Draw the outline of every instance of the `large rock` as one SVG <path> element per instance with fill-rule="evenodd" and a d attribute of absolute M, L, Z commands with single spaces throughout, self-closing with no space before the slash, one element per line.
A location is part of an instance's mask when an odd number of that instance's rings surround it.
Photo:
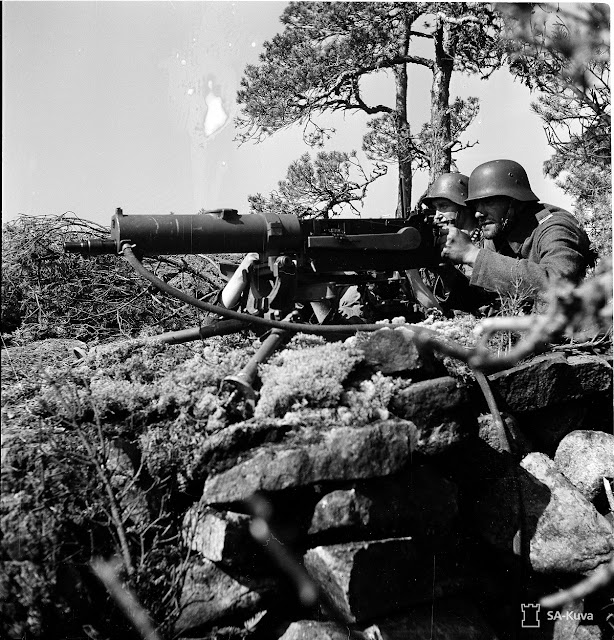
<path fill-rule="evenodd" d="M 518 427 L 517 422 L 513 416 L 503 413 L 502 418 L 504 425 L 504 433 L 502 434 L 500 429 L 497 425 L 492 414 L 485 414 L 478 417 L 478 423 L 479 427 L 478 436 L 492 448 L 500 453 L 508 450 L 515 455 L 522 457 L 530 452 L 532 448 L 526 437 Z"/>
<path fill-rule="evenodd" d="M 259 568 L 262 563 L 262 551 L 251 535 L 249 529 L 251 517 L 244 514 L 227 511 L 221 511 L 208 507 L 204 508 L 199 504 L 189 508 L 184 517 L 182 533 L 185 543 L 190 549 L 199 553 L 204 557 L 223 566 L 240 566 L 244 568 Z"/>
<path fill-rule="evenodd" d="M 477 431 L 477 426 L 470 410 L 469 397 L 466 389 L 458 384 L 454 378 L 447 376 L 412 384 L 399 391 L 391 400 L 391 410 L 395 415 L 412 421 L 418 429 L 416 452 L 426 455 L 433 455 L 443 453 Z"/>
<path fill-rule="evenodd" d="M 416 438 L 416 427 L 410 422 L 402 420 L 389 420 L 358 427 L 334 427 L 328 430 L 316 429 L 306 430 L 282 442 L 263 446 L 249 452 L 231 468 L 216 475 L 209 476 L 205 484 L 202 500 L 203 504 L 223 504 L 244 500 L 257 491 L 279 491 L 290 488 L 305 486 L 325 481 L 344 481 L 390 475 L 398 472 L 409 462 Z"/>
<path fill-rule="evenodd" d="M 555 466 L 554 462 L 542 453 L 531 453 L 520 464 L 550 491 L 549 501 L 541 513 L 527 511 L 527 518 L 537 518 L 530 544 L 530 556 L 531 564 L 535 570 L 547 573 L 575 573 L 588 574 L 601 564 L 610 561 L 614 556 L 614 528 L 571 483 Z"/>
<path fill-rule="evenodd" d="M 487 376 L 493 389 L 505 403 L 508 409 L 515 412 L 533 411 L 572 400 L 580 399 L 590 394 L 612 392 L 612 378 L 611 369 L 603 358 L 587 355 L 566 357 L 560 353 L 551 353 L 536 358 L 527 363 Z"/>
<path fill-rule="evenodd" d="M 296 428 L 296 425 L 282 419 L 272 419 L 268 421 L 249 420 L 230 425 L 209 436 L 200 450 L 195 453 L 196 459 L 192 465 L 193 469 L 191 481 L 195 484 L 201 484 L 209 474 L 219 473 L 233 466 L 248 451 L 266 443 L 280 442 L 292 431 Z"/>
<path fill-rule="evenodd" d="M 554 612 L 549 612 L 550 616 L 555 616 L 552 636 L 554 640 L 604 640 L 600 627 L 596 622 L 596 617 L 594 613 L 589 612 L 585 612 L 584 601 L 580 600 L 566 604 L 561 609 Z"/>
<path fill-rule="evenodd" d="M 320 586 L 326 599 L 343 621 L 349 624 L 371 620 L 405 610 L 408 605 L 431 600 L 432 598 L 456 592 L 464 586 L 464 576 L 452 555 L 428 553 L 410 537 L 366 542 L 356 542 L 318 547 L 308 550 L 304 558 L 305 568 Z"/>
<path fill-rule="evenodd" d="M 521 467 L 509 456 L 501 456 L 501 466 L 496 475 L 484 478 L 464 487 L 467 503 L 468 524 L 474 528 L 476 533 L 498 551 L 510 554 L 523 555 L 535 570 L 544 573 L 587 574 L 614 554 L 614 532 L 611 525 L 577 489 L 554 467 L 554 463 L 541 453 L 532 453 L 524 458 Z"/>
<path fill-rule="evenodd" d="M 365 354 L 365 361 L 385 375 L 398 375 L 403 374 L 422 379 L 443 373 L 442 366 L 436 359 L 431 351 L 418 349 L 413 338 L 413 331 L 401 328 L 394 329 L 386 328 L 367 335 L 364 340 L 360 341 L 357 345 Z"/>
<path fill-rule="evenodd" d="M 562 439 L 570 433 L 577 430 L 600 430 L 609 431 L 612 427 L 612 401 L 602 394 L 591 394 L 579 400 L 574 400 L 517 415 L 523 431 L 529 435 L 535 451 L 540 451 L 553 458 Z"/>
<path fill-rule="evenodd" d="M 216 564 L 205 559 L 201 559 L 192 563 L 186 575 L 180 600 L 180 613 L 174 627 L 175 635 L 183 634 L 191 630 L 234 619 L 244 620 L 267 607 L 272 597 L 279 598 L 280 593 L 277 582 L 271 578 L 251 579 L 234 577 L 219 568 Z"/>
<path fill-rule="evenodd" d="M 291 623 L 279 640 L 348 640 L 348 627 L 331 621 L 300 620 Z M 352 640 L 371 640 L 368 636 L 357 630 L 353 630 Z"/>
<path fill-rule="evenodd" d="M 574 486 L 589 500 L 593 501 L 604 490 L 603 477 L 614 478 L 614 435 L 598 431 L 577 430 L 567 435 L 558 446 L 554 459 L 555 465 Z"/>
<path fill-rule="evenodd" d="M 315 508 L 309 532 L 311 534 L 345 537 L 352 535 L 356 539 L 397 535 L 414 535 L 429 536 L 447 531 L 458 514 L 458 491 L 456 485 L 428 466 L 421 466 L 401 476 L 379 479 L 357 484 L 351 488 L 334 490 L 321 498 Z"/>

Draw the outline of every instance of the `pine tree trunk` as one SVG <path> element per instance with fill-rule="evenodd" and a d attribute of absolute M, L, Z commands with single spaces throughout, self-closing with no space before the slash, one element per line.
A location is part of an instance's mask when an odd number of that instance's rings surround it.
<path fill-rule="evenodd" d="M 435 34 L 435 59 L 433 69 L 433 77 L 431 91 L 431 123 L 433 138 L 433 143 L 431 149 L 429 184 L 439 176 L 450 171 L 451 163 L 451 122 L 449 110 L 450 82 L 453 69 L 453 58 L 448 54 L 450 33 L 448 25 L 440 25 Z"/>
<path fill-rule="evenodd" d="M 408 75 L 406 65 L 399 65 L 395 70 L 396 92 L 396 119 L 398 146 L 397 153 L 399 172 L 398 199 L 396 217 L 401 218 L 409 217 L 412 193 L 412 165 L 411 135 L 410 126 L 407 115 L 407 91 Z"/>

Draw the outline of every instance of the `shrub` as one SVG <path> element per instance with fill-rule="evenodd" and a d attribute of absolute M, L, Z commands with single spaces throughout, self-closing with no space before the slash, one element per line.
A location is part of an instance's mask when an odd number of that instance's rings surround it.
<path fill-rule="evenodd" d="M 58 216 L 24 216 L 3 225 L 2 248 L 2 285 L 1 332 L 10 335 L 14 345 L 44 338 L 75 338 L 87 341 L 99 341 L 120 335 L 135 337 L 143 326 L 155 327 L 157 331 L 176 330 L 202 323 L 203 312 L 160 294 L 139 277 L 126 262 L 117 256 L 105 255 L 89 259 L 63 252 L 63 242 L 81 239 L 86 236 L 101 237 L 109 236 L 106 228 L 68 213 Z M 192 294 L 202 296 L 221 286 L 223 280 L 211 262 L 198 256 L 187 256 L 183 258 L 147 259 L 148 265 L 159 277 Z"/>
<path fill-rule="evenodd" d="M 238 335 L 212 338 L 205 344 L 166 345 L 156 341 L 128 340 L 92 350 L 80 363 L 59 362 L 54 366 L 20 367 L 17 360 L 7 376 L 8 363 L 3 357 L 3 430 L 2 501 L 0 505 L 3 603 L 0 612 L 0 636 L 8 638 L 122 638 L 131 637 L 125 620 L 90 573 L 89 564 L 93 557 L 120 556 L 124 569 L 122 578 L 152 616 L 164 635 L 168 635 L 176 616 L 187 550 L 181 534 L 182 516 L 188 504 L 199 498 L 199 487 L 188 493 L 194 465 L 208 438 L 207 425 L 210 416 L 220 408 L 219 385 L 224 376 L 243 366 L 252 353 L 252 340 Z"/>

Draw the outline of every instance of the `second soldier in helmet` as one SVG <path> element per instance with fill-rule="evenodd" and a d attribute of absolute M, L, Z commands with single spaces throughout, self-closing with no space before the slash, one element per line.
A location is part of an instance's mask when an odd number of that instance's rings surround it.
<path fill-rule="evenodd" d="M 454 264 L 469 268 L 471 272 L 469 283 L 472 289 L 477 288 L 502 295 L 519 293 L 542 306 L 550 287 L 561 281 L 576 283 L 583 277 L 593 258 L 588 237 L 572 214 L 555 206 L 541 203 L 531 188 L 526 172 L 520 164 L 511 160 L 493 160 L 480 165 L 472 172 L 468 182 L 468 194 L 464 203 L 476 210 L 475 217 L 484 241 L 479 244 L 472 242 L 470 235 L 457 226 L 447 226 L 443 233 L 446 239 L 441 255 Z"/>
<path fill-rule="evenodd" d="M 440 226 L 446 226 L 451 224 L 471 235 L 478 227 L 474 212 L 466 204 L 466 199 L 468 195 L 468 177 L 460 173 L 445 173 L 438 177 L 429 189 L 422 201 L 427 207 L 435 212 L 434 223 Z"/>

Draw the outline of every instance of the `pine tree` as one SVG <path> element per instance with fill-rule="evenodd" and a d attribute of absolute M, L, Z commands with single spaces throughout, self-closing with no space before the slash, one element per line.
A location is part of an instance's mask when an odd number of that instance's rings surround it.
<path fill-rule="evenodd" d="M 237 121 L 240 141 L 259 140 L 292 125 L 302 125 L 305 142 L 319 146 L 332 132 L 318 122 L 319 115 L 341 111 L 361 111 L 376 118 L 371 125 L 371 134 L 365 142 L 366 150 L 398 165 L 400 180 L 398 215 L 409 210 L 413 172 L 419 167 L 429 166 L 432 179 L 441 173 L 450 170 L 452 151 L 459 144 L 452 134 L 459 134 L 468 126 L 466 120 L 475 113 L 475 101 L 450 107 L 449 89 L 452 72 L 479 73 L 485 77 L 502 62 L 498 46 L 499 16 L 485 3 L 291 2 L 280 18 L 285 30 L 266 44 L 259 64 L 246 67 L 237 99 L 242 108 Z M 418 136 L 412 134 L 407 106 L 410 87 L 408 68 L 411 64 L 424 66 L 432 72 L 431 119 L 428 127 Z M 367 101 L 361 83 L 368 75 L 387 71 L 394 78 L 395 98 L 393 105 Z M 414 54 L 411 44 L 425 40 L 433 43 L 433 53 L 430 58 Z M 452 112 L 463 115 L 452 126 Z"/>
<path fill-rule="evenodd" d="M 586 228 L 599 253 L 611 252 L 611 120 L 609 33 L 609 7 L 605 4 L 586 3 L 579 5 L 514 5 L 508 8 L 506 19 L 509 36 L 510 68 L 530 88 L 540 93 L 531 108 L 542 119 L 548 142 L 554 153 L 544 164 L 544 173 L 557 180 L 557 184 L 574 199 L 574 212 Z"/>
<path fill-rule="evenodd" d="M 387 166 L 378 163 L 369 175 L 357 159 L 355 151 L 349 154 L 336 151 L 330 152 L 317 152 L 314 163 L 308 153 L 303 154 L 299 159 L 291 163 L 285 179 L 279 182 L 279 189 L 266 197 L 259 193 L 249 197 L 251 213 L 273 212 L 278 213 L 292 213 L 302 218 L 319 217 L 327 218 L 340 212 L 342 206 L 347 205 L 358 213 L 355 203 L 362 201 L 370 184 L 387 171 Z"/>

